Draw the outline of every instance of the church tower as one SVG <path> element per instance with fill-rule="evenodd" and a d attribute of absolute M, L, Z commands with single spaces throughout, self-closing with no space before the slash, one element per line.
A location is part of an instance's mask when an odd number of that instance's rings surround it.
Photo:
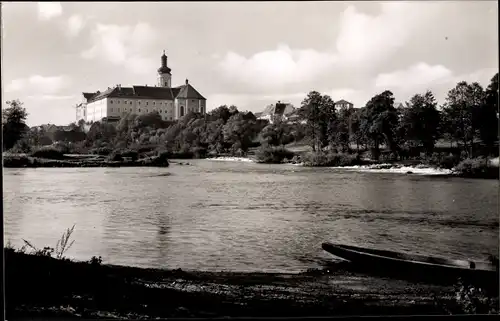
<path fill-rule="evenodd" d="M 164 49 L 162 57 L 161 58 L 161 66 L 158 70 L 158 78 L 157 76 L 158 82 L 158 86 L 161 87 L 166 87 L 170 88 L 171 86 L 171 79 L 172 75 L 171 74 L 171 70 L 167 65 L 167 57 Z"/>

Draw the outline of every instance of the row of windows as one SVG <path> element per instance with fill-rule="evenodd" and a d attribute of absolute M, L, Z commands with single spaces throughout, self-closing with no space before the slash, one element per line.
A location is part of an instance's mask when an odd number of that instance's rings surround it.
<path fill-rule="evenodd" d="M 130 103 L 128 104 L 132 105 L 132 101 L 130 101 L 124 100 L 123 103 L 125 104 Z M 159 105 L 167 105 L 167 102 L 159 102 Z M 120 104 L 120 100 L 118 100 L 117 99 L 116 104 Z M 141 103 L 140 99 L 139 101 L 136 102 L 140 105 Z M 113 104 L 113 100 L 110 100 L 110 104 Z M 149 103 L 150 102 L 146 101 L 146 105 L 149 105 Z M 157 102 L 153 101 L 153 105 L 156 105 L 156 103 Z M 173 103 L 169 102 L 168 101 L 168 105 L 170 105 Z M 194 103 L 194 100 L 193 101 Z"/>
<path fill-rule="evenodd" d="M 159 113 L 163 113 L 167 114 L 168 112 L 168 110 L 158 110 Z M 119 112 L 121 111 L 120 108 L 116 108 L 116 111 Z M 147 113 L 150 111 L 147 109 L 145 109 L 145 112 Z M 124 109 L 123 112 L 127 112 L 127 109 Z M 112 112 L 114 111 L 112 107 L 110 110 Z M 130 112 L 134 111 L 133 110 L 131 107 Z M 141 109 L 138 109 L 138 112 L 141 112 Z M 152 111 L 156 111 L 154 108 Z"/>

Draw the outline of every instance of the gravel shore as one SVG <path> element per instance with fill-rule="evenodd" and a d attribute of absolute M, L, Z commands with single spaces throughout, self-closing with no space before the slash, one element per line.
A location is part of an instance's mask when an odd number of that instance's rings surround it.
<path fill-rule="evenodd" d="M 41 317 L 126 318 L 204 317 L 248 317 L 368 315 L 447 314 L 454 309 L 454 290 L 451 284 L 432 284 L 393 278 L 371 276 L 363 273 L 348 271 L 344 265 L 296 274 L 211 272 L 147 269 L 66 261 L 18 253 L 11 251 L 6 254 L 6 281 L 7 319 Z"/>

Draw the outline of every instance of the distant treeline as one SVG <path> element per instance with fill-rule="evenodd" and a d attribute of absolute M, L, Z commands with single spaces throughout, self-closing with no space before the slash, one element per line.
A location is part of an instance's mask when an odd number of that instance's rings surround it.
<path fill-rule="evenodd" d="M 19 153 L 31 153 L 45 145 L 52 145 L 66 153 L 85 153 L 110 154 L 117 151 L 130 150 L 143 152 L 162 151 L 187 157 L 201 157 L 224 154 L 243 156 L 253 147 L 258 147 L 271 149 L 294 142 L 309 145 L 313 151 L 321 153 L 328 148 L 329 152 L 352 154 L 366 152 L 376 161 L 382 156 L 394 160 L 410 159 L 417 157 L 434 157 L 437 150 L 444 156 L 452 153 L 461 159 L 483 156 L 498 156 L 498 72 L 485 90 L 479 83 L 460 82 L 449 91 L 444 104 L 439 107 L 431 91 L 414 95 L 404 106 L 395 108 L 393 92 L 386 90 L 370 99 L 363 108 L 335 108 L 334 101 L 330 96 L 311 91 L 303 101 L 298 111 L 299 117 L 293 122 L 287 122 L 278 117 L 271 122 L 257 119 L 253 113 L 239 111 L 236 106 L 221 106 L 204 115 L 190 112 L 177 121 L 164 121 L 157 112 L 144 115 L 127 114 L 117 124 L 104 121 L 92 123 L 87 132 L 83 121 L 58 129 L 40 126 L 29 129 L 25 124 L 27 113 L 21 102 L 17 100 L 7 102 L 8 106 L 3 112 L 3 150 Z M 436 148 L 436 141 L 448 141 L 448 149 Z"/>

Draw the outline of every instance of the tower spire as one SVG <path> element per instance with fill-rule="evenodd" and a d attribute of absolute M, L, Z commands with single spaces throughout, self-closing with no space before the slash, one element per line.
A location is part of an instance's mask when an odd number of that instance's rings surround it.
<path fill-rule="evenodd" d="M 165 50 L 163 50 L 163 53 L 161 57 L 161 67 L 157 69 L 158 73 L 158 85 L 161 87 L 170 87 L 171 85 L 171 70 L 167 65 L 167 57 L 165 53 Z"/>

